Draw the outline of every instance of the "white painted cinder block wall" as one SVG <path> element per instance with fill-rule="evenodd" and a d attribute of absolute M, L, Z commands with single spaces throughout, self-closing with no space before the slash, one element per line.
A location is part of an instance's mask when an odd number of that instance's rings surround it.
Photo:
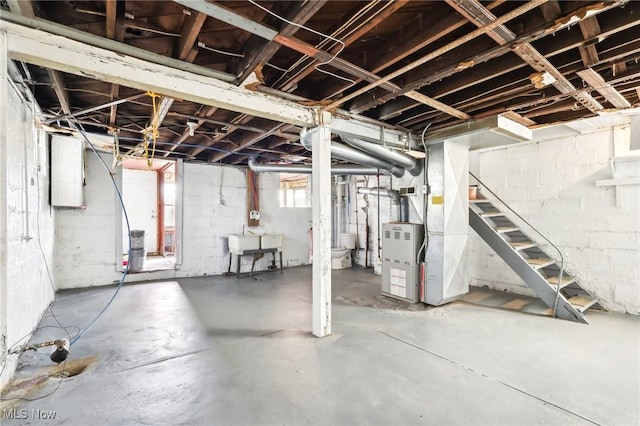
<path fill-rule="evenodd" d="M 2 371 L 0 386 L 4 385 L 13 373 L 18 358 L 15 354 L 7 356 L 7 351 L 12 345 L 25 343 L 41 317 L 54 297 L 53 284 L 49 279 L 46 264 L 52 265 L 54 225 L 54 212 L 49 203 L 48 139 L 44 133 L 34 129 L 30 106 L 24 102 L 13 88 L 9 85 L 7 99 L 2 101 L 1 107 L 6 109 L 7 117 L 6 128 L 7 134 L 6 155 L 2 156 L 0 169 L 7 172 L 0 174 L 0 184 L 6 189 L 6 205 L 0 205 L 0 210 L 7 213 L 0 218 L 7 223 L 7 236 L 0 241 L 2 256 L 6 256 L 6 270 L 1 275 L 0 285 L 5 286 L 6 300 L 0 300 L 4 321 L 7 326 L 0 341 L 0 367 Z M 4 197 L 0 197 L 0 204 L 4 204 Z"/>
<path fill-rule="evenodd" d="M 284 233 L 283 263 L 286 268 L 308 263 L 308 241 L 307 233 L 311 219 L 311 209 L 283 208 L 279 207 L 279 174 L 259 174 L 261 210 L 261 226 L 248 228 L 246 213 L 246 182 L 244 169 L 196 164 L 184 164 L 183 195 L 183 247 L 182 264 L 175 270 L 149 273 L 129 274 L 127 282 L 145 280 L 210 275 L 219 275 L 227 271 L 229 258 L 226 236 L 231 233 L 253 232 L 258 234 L 267 233 Z M 87 152 L 87 184 L 85 190 L 86 209 L 72 209 L 60 210 L 57 215 L 56 253 L 56 277 L 59 288 L 76 288 L 110 284 L 120 279 L 121 275 L 116 269 L 116 211 L 119 207 L 112 184 L 104 169 L 92 152 Z M 271 261 L 271 254 L 256 262 L 256 270 L 264 270 Z M 244 257 L 241 272 L 248 272 L 250 268 L 250 257 Z M 219 186 L 221 177 L 223 182 L 221 203 L 219 193 Z M 105 154 L 105 161 L 110 165 L 111 157 Z M 234 256 L 232 270 L 235 271 L 236 260 Z"/>
<path fill-rule="evenodd" d="M 516 211 L 553 241 L 565 254 L 567 271 L 576 276 L 581 284 L 595 294 L 609 310 L 638 314 L 640 309 L 639 283 L 640 277 L 640 187 L 634 184 L 623 188 L 624 207 L 616 207 L 615 191 L 614 187 L 597 187 L 595 181 L 610 178 L 609 159 L 614 156 L 613 128 L 607 128 L 597 132 L 534 143 L 529 143 L 488 151 L 471 153 L 470 168 L 481 180 Z M 470 249 L 469 253 L 471 284 L 524 294 L 532 294 L 519 277 L 470 229 Z"/>
<path fill-rule="evenodd" d="M 119 279 L 120 275 L 116 270 L 115 254 L 116 234 L 116 197 L 111 179 L 95 154 L 91 151 L 85 151 L 85 169 L 84 208 L 59 208 L 56 215 L 55 268 L 57 289 L 84 287 L 109 284 Z M 113 161 L 111 155 L 101 154 L 107 165 Z"/>
<path fill-rule="evenodd" d="M 233 233 L 284 234 L 283 253 L 283 263 L 285 267 L 290 267 L 308 264 L 308 237 L 307 232 L 310 227 L 311 215 L 311 208 L 282 208 L 279 204 L 279 173 L 258 174 L 258 183 L 260 198 L 260 227 L 247 227 L 246 206 L 246 179 L 244 169 L 196 164 L 184 164 L 184 215 L 183 264 L 180 271 L 183 276 L 218 275 L 227 271 L 229 262 L 227 235 Z M 256 270 L 264 270 L 271 262 L 272 256 L 268 254 L 256 263 Z M 251 257 L 243 257 L 241 272 L 250 271 Z M 220 179 L 222 179 L 222 202 L 220 202 Z M 232 271 L 235 271 L 236 260 L 234 255 Z"/>

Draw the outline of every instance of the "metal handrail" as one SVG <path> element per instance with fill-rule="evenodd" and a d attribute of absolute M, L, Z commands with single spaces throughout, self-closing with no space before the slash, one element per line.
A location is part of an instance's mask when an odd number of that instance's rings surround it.
<path fill-rule="evenodd" d="M 526 224 L 534 231 L 552 246 L 558 253 L 561 259 L 561 263 L 558 280 L 556 292 L 556 296 L 553 309 L 553 316 L 556 317 L 557 313 L 558 302 L 560 294 L 560 289 L 562 285 L 562 281 L 564 269 L 564 257 L 562 253 L 558 247 L 543 234 L 515 211 L 485 184 L 477 177 L 471 172 L 468 173 L 481 185 L 486 189 L 498 200 L 517 217 Z"/>

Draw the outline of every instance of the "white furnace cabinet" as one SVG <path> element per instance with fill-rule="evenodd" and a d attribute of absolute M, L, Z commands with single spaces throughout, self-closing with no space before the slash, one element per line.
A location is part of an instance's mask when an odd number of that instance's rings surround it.
<path fill-rule="evenodd" d="M 382 253 L 383 257 L 382 270 L 382 293 L 391 297 L 415 303 L 420 300 L 419 289 L 419 264 L 416 260 L 417 255 L 424 238 L 424 229 L 422 224 L 404 223 L 388 223 L 383 225 Z"/>

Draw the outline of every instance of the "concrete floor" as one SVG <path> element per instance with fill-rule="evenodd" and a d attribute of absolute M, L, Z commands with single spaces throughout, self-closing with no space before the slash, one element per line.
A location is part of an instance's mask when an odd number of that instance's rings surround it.
<path fill-rule="evenodd" d="M 439 424 L 609 424 L 627 425 L 640 423 L 640 317 L 594 312 L 589 314 L 590 326 L 545 317 L 457 302 L 438 308 L 411 306 L 379 296 L 379 277 L 359 268 L 334 272 L 333 335 L 322 339 L 311 337 L 311 268 L 301 267 L 244 278 L 205 277 L 125 286 L 103 318 L 74 345 L 65 369 L 74 376 L 60 380 L 46 353 L 24 353 L 12 388 L 3 397 L 37 398 L 59 387 L 56 393 L 34 402 L 15 400 L 3 403 L 2 409 L 26 410 L 26 419 L 1 421 L 6 425 L 23 424 L 323 424 Z M 84 327 L 112 294 L 113 287 L 59 293 L 54 311 L 63 324 Z M 32 342 L 61 337 L 59 329 L 46 328 L 39 330 Z M 55 419 L 36 420 L 34 410 L 55 411 Z M 50 325 L 55 322 L 47 315 L 41 325 Z"/>

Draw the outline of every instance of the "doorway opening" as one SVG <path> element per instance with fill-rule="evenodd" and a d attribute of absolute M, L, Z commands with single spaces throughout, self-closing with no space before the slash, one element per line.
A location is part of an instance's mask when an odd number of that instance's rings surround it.
<path fill-rule="evenodd" d="M 148 168 L 146 160 L 128 159 L 123 163 L 122 174 L 122 195 L 126 207 L 131 231 L 144 231 L 144 260 L 141 265 L 136 254 L 136 263 L 131 263 L 130 272 L 145 272 L 175 269 L 176 261 L 176 243 L 178 236 L 176 230 L 176 166 L 174 161 L 154 159 L 152 168 Z M 123 266 L 129 262 L 129 235 L 125 221 L 123 220 L 122 232 L 123 250 L 122 256 Z"/>

